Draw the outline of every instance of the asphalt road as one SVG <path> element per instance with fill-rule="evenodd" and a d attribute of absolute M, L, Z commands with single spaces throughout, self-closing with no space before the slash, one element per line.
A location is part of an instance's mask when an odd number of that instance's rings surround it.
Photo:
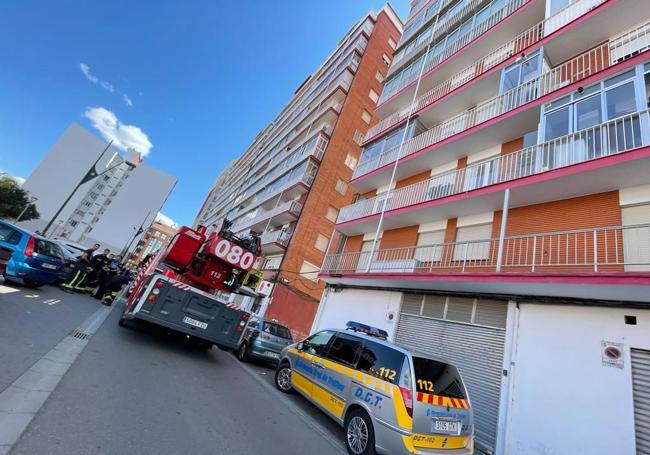
<path fill-rule="evenodd" d="M 76 360 L 11 451 L 11 455 L 26 454 L 201 454 L 223 453 L 306 454 L 313 455 L 343 453 L 342 430 L 301 397 L 282 394 L 272 387 L 273 370 L 261 364 L 242 364 L 231 354 L 214 348 L 207 352 L 198 350 L 181 339 L 147 328 L 118 328 L 119 312 L 116 308 Z M 0 295 L 2 304 L 0 360 L 11 359 L 13 373 L 2 375 L 4 383 L 21 373 L 20 369 L 35 361 L 97 308 L 97 303 L 88 297 L 65 294 L 53 288 L 45 288 L 38 296 L 61 300 L 46 310 L 36 310 L 38 317 L 29 318 L 21 314 L 34 305 L 25 291 Z M 18 344 L 30 341 L 33 348 L 19 348 L 13 353 Z M 25 320 L 22 330 L 12 326 Z M 12 334 L 20 337 L 20 341 L 12 341 Z M 66 310 L 52 310 L 58 305 Z"/>

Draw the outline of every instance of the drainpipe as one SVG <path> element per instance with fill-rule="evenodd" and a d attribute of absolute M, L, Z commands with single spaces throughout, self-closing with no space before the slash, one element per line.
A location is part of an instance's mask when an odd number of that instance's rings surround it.
<path fill-rule="evenodd" d="M 413 113 L 426 63 L 426 56 L 430 50 L 433 38 L 433 32 L 436 28 L 438 23 L 440 11 L 444 2 L 440 2 L 435 22 L 432 28 L 432 33 L 423 57 L 415 89 L 410 106 L 404 130 L 395 162 L 393 168 L 386 196 L 382 204 L 382 208 L 380 213 L 380 217 L 373 241 L 367 266 L 366 267 L 366 274 L 370 269 L 377 244 L 378 236 L 382 229 L 386 207 L 391 195 L 392 188 L 395 178 L 397 169 L 401 156 Z"/>
<path fill-rule="evenodd" d="M 502 214 L 498 247 L 498 252 L 496 270 L 497 272 L 501 272 L 503 256 L 503 250 L 505 235 L 507 224 L 507 220 L 509 207 L 510 193 L 510 188 L 507 188 L 505 191 Z"/>

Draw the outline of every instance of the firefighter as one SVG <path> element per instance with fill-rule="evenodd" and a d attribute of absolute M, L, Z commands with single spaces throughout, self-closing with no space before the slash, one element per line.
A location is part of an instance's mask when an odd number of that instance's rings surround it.
<path fill-rule="evenodd" d="M 102 304 L 109 306 L 111 306 L 113 301 L 118 293 L 123 287 L 129 283 L 130 279 L 130 275 L 127 271 L 123 271 L 118 274 L 114 276 L 110 279 L 106 285 L 106 290 L 103 295 L 102 300 Z"/>
<path fill-rule="evenodd" d="M 91 269 L 81 283 L 74 288 L 75 291 L 85 293 L 92 292 L 96 287 L 101 274 L 108 265 L 111 259 L 110 249 L 105 249 L 103 253 L 93 256 L 90 262 Z"/>
<path fill-rule="evenodd" d="M 121 260 L 121 256 L 117 255 L 113 257 L 113 255 L 109 255 L 110 262 L 103 268 L 99 275 L 98 285 L 92 295 L 95 299 L 101 300 L 106 290 L 107 285 L 109 281 L 121 271 L 122 267 Z"/>
<path fill-rule="evenodd" d="M 72 273 L 70 282 L 62 284 L 62 289 L 72 291 L 86 278 L 87 273 L 92 269 L 90 265 L 94 252 L 98 250 L 100 245 L 96 243 L 93 247 L 86 250 L 79 256 Z"/>

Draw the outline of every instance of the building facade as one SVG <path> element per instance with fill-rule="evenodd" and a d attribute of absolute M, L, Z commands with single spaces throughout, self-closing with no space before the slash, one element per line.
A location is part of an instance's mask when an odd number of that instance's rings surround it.
<path fill-rule="evenodd" d="M 650 374 L 650 115 L 650 1 L 635 0 L 414 0 L 375 112 L 379 120 L 364 137 L 362 154 L 349 185 L 359 194 L 358 200 L 341 209 L 320 275 L 328 284 L 311 330 L 339 326 L 351 318 L 386 329 L 396 343 L 443 358 L 458 366 L 466 381 L 476 417 L 476 447 L 487 453 L 547 454 L 552 453 L 650 453 Z M 603 393 L 616 404 L 603 407 Z"/>
<path fill-rule="evenodd" d="M 135 269 L 142 260 L 149 255 L 154 255 L 163 248 L 167 246 L 177 231 L 177 227 L 169 226 L 158 221 L 154 221 L 142 236 L 133 250 L 133 252 L 129 257 L 125 264 L 128 269 Z"/>
<path fill-rule="evenodd" d="M 305 336 L 311 327 L 324 286 L 317 278 L 340 208 L 353 202 L 353 193 L 347 186 L 360 155 L 360 144 L 374 119 L 373 111 L 381 91 L 381 87 L 401 32 L 401 22 L 389 5 L 377 13 L 371 12 L 354 24 L 323 63 L 296 91 L 291 100 L 270 124 L 259 133 L 247 150 L 221 173 L 208 195 L 196 219 L 196 224 L 219 226 L 226 217 L 234 223 L 233 230 L 241 235 L 251 231 L 261 234 L 263 257 L 257 267 L 264 272 L 265 278 L 258 297 L 235 296 L 238 303 L 285 324 L 298 336 Z"/>
<path fill-rule="evenodd" d="M 175 177 L 143 164 L 132 166 L 125 161 L 116 148 L 104 142 L 77 124 L 73 122 L 28 178 L 22 187 L 37 199 L 36 206 L 42 218 L 21 223 L 30 229 L 43 231 L 71 194 L 71 198 L 46 232 L 49 237 L 63 238 L 87 246 L 98 243 L 114 252 L 121 252 L 141 227 L 147 228 L 154 220 L 176 183 Z M 99 175 L 74 190 L 98 159 L 95 169 Z"/>

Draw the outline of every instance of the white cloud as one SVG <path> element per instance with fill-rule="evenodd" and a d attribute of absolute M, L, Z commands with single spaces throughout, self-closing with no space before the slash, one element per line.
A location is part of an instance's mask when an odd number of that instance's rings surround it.
<path fill-rule="evenodd" d="M 105 140 L 112 140 L 114 145 L 122 150 L 133 149 L 145 156 L 149 154 L 153 146 L 146 133 L 142 131 L 139 127 L 122 123 L 113 112 L 102 107 L 88 107 L 84 113 L 84 117 L 88 118 L 96 129 L 100 132 Z"/>
<path fill-rule="evenodd" d="M 133 104 L 132 100 L 127 96 L 129 95 L 123 94 L 123 100 L 127 106 L 131 107 Z"/>
<path fill-rule="evenodd" d="M 94 76 L 90 71 L 90 67 L 86 64 L 81 62 L 79 66 L 81 71 L 88 80 L 95 84 L 99 81 L 98 77 Z"/>
<path fill-rule="evenodd" d="M 104 81 L 101 81 L 100 84 L 101 87 L 112 93 L 115 91 L 113 85 L 108 82 Z"/>
<path fill-rule="evenodd" d="M 164 225 L 176 228 L 178 227 L 178 225 L 174 220 L 160 212 L 159 211 L 155 219 L 155 221 L 156 221 Z"/>

